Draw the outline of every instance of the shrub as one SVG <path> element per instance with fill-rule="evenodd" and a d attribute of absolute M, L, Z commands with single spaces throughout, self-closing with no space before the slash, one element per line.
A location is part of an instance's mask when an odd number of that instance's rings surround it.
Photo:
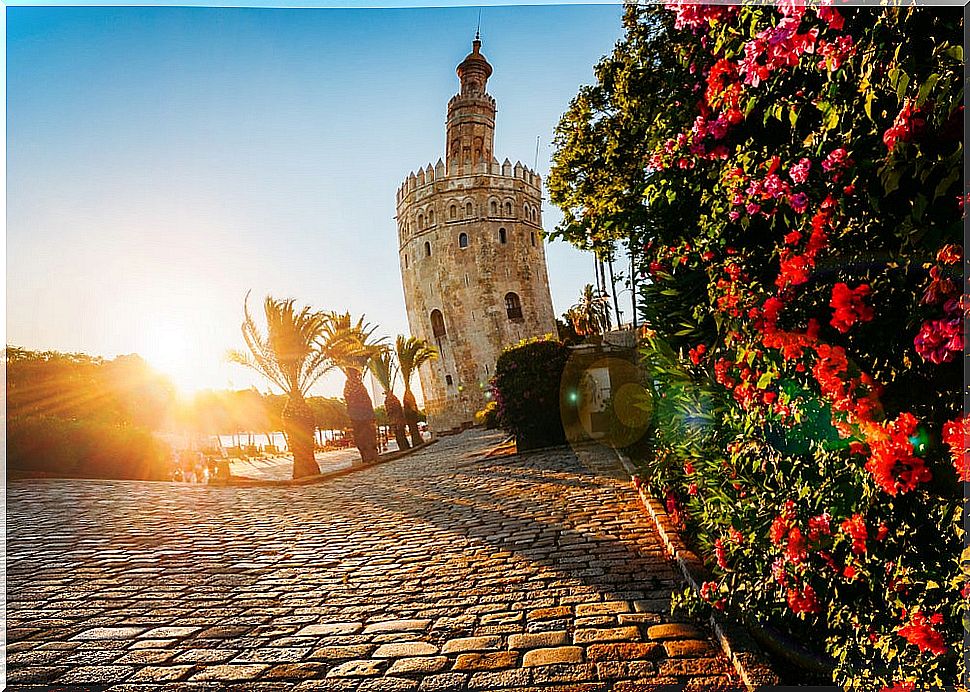
<path fill-rule="evenodd" d="M 476 424 L 484 426 L 488 430 L 496 429 L 500 427 L 498 416 L 498 404 L 494 401 L 490 401 L 486 406 L 475 414 L 475 420 Z"/>
<path fill-rule="evenodd" d="M 547 337 L 524 341 L 505 350 L 498 358 L 492 385 L 498 420 L 502 428 L 515 436 L 518 449 L 524 450 L 565 443 L 561 414 L 560 389 L 562 376 L 568 356 L 568 348 L 561 343 Z"/>
<path fill-rule="evenodd" d="M 9 422 L 7 434 L 7 461 L 9 469 L 70 477 L 141 480 L 164 480 L 168 478 L 171 450 L 144 428 L 124 427 L 97 421 L 80 421 L 49 417 L 28 417 Z"/>
<path fill-rule="evenodd" d="M 559 158 L 581 162 L 587 134 L 616 131 L 615 140 L 585 146 L 616 151 L 628 168 L 586 170 L 580 162 L 570 201 L 577 230 L 593 236 L 614 219 L 649 228 L 650 236 L 631 236 L 645 281 L 640 301 L 650 328 L 642 355 L 656 402 L 653 453 L 643 458 L 646 482 L 681 522 L 717 577 L 700 590 L 711 607 L 737 610 L 833 657 L 838 684 L 859 690 L 944 688 L 962 677 L 970 550 L 962 555 L 963 482 L 970 479 L 961 402 L 964 321 L 962 227 L 963 15 L 949 8 L 814 6 L 785 2 L 776 7 L 676 4 L 627 11 L 628 37 L 598 69 L 601 85 L 575 102 L 570 115 L 579 121 Z M 608 185 L 589 194 L 582 181 Z"/>

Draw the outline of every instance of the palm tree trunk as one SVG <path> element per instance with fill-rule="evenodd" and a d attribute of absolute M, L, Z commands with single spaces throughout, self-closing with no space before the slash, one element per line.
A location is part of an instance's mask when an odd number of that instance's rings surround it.
<path fill-rule="evenodd" d="M 613 266 L 613 252 L 614 248 L 612 242 L 610 248 L 610 253 L 607 257 L 611 286 L 611 290 L 617 323 L 618 330 L 621 326 L 620 321 L 620 311 Z"/>
<path fill-rule="evenodd" d="M 314 457 L 313 442 L 314 419 L 312 411 L 301 396 L 291 394 L 282 413 L 282 419 L 287 438 L 287 442 L 294 459 L 293 474 L 293 479 L 320 474 L 320 469 Z"/>
<path fill-rule="evenodd" d="M 371 399 L 362 381 L 360 372 L 353 370 L 348 370 L 344 391 L 344 397 L 353 430 L 355 443 L 360 453 L 361 461 L 368 462 L 376 459 L 378 455 L 376 433 L 376 422 Z"/>
<path fill-rule="evenodd" d="M 385 410 L 387 413 L 390 426 L 393 430 L 399 450 L 405 450 L 410 448 L 406 433 L 406 422 L 402 405 L 399 399 L 389 390 L 385 395 Z"/>
<path fill-rule="evenodd" d="M 419 416 L 415 398 L 410 388 L 406 388 L 403 397 L 403 405 L 405 420 L 410 432 L 412 446 L 416 447 L 421 445 L 424 441 L 418 428 Z"/>

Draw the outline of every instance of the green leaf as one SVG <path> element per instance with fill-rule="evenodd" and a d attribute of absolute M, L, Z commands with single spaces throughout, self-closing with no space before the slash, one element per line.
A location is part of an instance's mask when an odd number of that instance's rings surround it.
<path fill-rule="evenodd" d="M 902 100 L 905 94 L 907 88 L 910 82 L 910 76 L 904 71 L 899 69 L 899 80 L 896 86 L 896 92 L 898 100 Z"/>
<path fill-rule="evenodd" d="M 916 107 L 921 107 L 929 94 L 941 77 L 934 73 L 922 84 L 919 90 L 916 102 Z"/>
<path fill-rule="evenodd" d="M 960 45 L 954 45 L 945 51 L 945 54 L 954 59 L 960 62 L 964 62 L 964 58 L 963 47 Z"/>

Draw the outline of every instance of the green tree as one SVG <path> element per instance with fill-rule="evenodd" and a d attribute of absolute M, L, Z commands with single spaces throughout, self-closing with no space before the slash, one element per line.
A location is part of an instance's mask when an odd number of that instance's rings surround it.
<path fill-rule="evenodd" d="M 376 327 L 365 322 L 363 316 L 354 322 L 349 313 L 331 313 L 326 314 L 325 324 L 320 339 L 320 347 L 343 373 L 346 379 L 343 394 L 354 435 L 355 442 L 363 462 L 373 461 L 378 456 L 375 419 L 373 403 L 363 382 L 363 376 L 373 355 L 379 352 L 382 340 L 372 338 Z"/>
<path fill-rule="evenodd" d="M 420 446 L 423 442 L 418 426 L 421 415 L 411 388 L 411 381 L 414 374 L 425 363 L 437 357 L 437 351 L 424 340 L 414 337 L 406 337 L 398 334 L 395 345 L 397 360 L 405 389 L 402 402 L 405 418 L 410 431 L 412 446 Z"/>
<path fill-rule="evenodd" d="M 405 450 L 410 448 L 406 432 L 406 421 L 402 404 L 393 391 L 399 372 L 394 353 L 390 348 L 383 348 L 380 352 L 374 355 L 369 363 L 370 370 L 381 385 L 385 392 L 384 403 L 384 408 L 389 424 L 393 429 L 399 450 Z"/>
<path fill-rule="evenodd" d="M 287 402 L 282 412 L 282 423 L 294 461 L 293 479 L 321 473 L 313 453 L 314 423 L 312 411 L 306 402 L 306 394 L 316 381 L 335 366 L 328 356 L 315 345 L 324 332 L 325 319 L 323 315 L 307 307 L 297 310 L 292 299 L 276 299 L 268 295 L 264 302 L 265 331 L 259 327 L 248 309 L 248 292 L 244 304 L 244 319 L 241 329 L 248 352 L 233 350 L 226 354 L 229 360 L 258 372 L 287 396 Z"/>

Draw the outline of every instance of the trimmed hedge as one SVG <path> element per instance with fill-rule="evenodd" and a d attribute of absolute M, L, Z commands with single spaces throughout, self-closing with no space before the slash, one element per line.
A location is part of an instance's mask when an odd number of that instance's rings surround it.
<path fill-rule="evenodd" d="M 550 339 L 536 339 L 522 342 L 505 350 L 498 359 L 491 386 L 498 411 L 498 420 L 501 427 L 515 436 L 519 451 L 562 444 L 566 441 L 561 415 L 560 384 L 568 357 L 568 348 L 560 342 Z"/>

